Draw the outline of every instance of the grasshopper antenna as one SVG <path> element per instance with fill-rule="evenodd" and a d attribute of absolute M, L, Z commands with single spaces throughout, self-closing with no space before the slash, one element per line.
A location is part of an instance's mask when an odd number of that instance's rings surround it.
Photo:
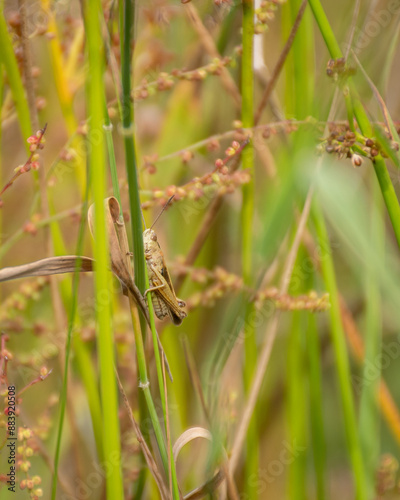
<path fill-rule="evenodd" d="M 157 216 L 150 228 L 151 230 L 153 227 L 156 223 L 162 214 L 168 206 L 174 197 L 176 195 L 172 195 L 166 203 L 160 212 Z"/>
<path fill-rule="evenodd" d="M 142 209 L 141 210 L 141 214 L 145 230 L 146 228 L 147 230 L 147 228 L 145 220 Z"/>

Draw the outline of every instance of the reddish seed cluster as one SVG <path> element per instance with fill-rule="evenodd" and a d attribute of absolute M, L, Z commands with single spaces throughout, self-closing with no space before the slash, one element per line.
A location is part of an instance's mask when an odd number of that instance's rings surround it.
<path fill-rule="evenodd" d="M 237 141 L 236 140 L 232 142 L 231 146 L 226 149 L 225 151 L 226 157 L 223 159 L 217 159 L 215 163 L 216 169 L 220 169 L 218 170 L 224 169 L 231 158 L 241 153 L 248 143 L 249 143 L 250 139 L 246 138 L 241 144 Z M 227 170 L 223 170 L 224 172 Z"/>
<path fill-rule="evenodd" d="M 229 173 L 226 174 L 214 172 L 213 175 L 208 175 L 201 178 L 195 178 L 187 184 L 182 186 L 178 186 L 172 185 L 164 190 L 153 190 L 151 199 L 142 203 L 142 209 L 148 209 L 156 205 L 164 206 L 168 199 L 174 195 L 174 202 L 180 201 L 184 199 L 197 200 L 206 196 L 210 197 L 219 194 L 223 195 L 232 193 L 240 186 L 249 182 L 251 178 L 251 174 L 247 171 L 237 171 L 231 174 Z"/>
<path fill-rule="evenodd" d="M 42 481 L 39 475 L 30 476 L 31 462 L 31 458 L 39 452 L 39 445 L 33 429 L 25 427 L 19 427 L 9 433 L 16 441 L 17 446 L 13 450 L 16 469 L 19 471 L 17 478 L 24 478 L 19 482 L 19 486 L 22 490 L 27 489 L 30 499 L 37 500 L 43 496 L 43 490 L 39 487 Z M 9 424 L 10 415 L 17 417 L 20 413 L 19 408 L 22 402 L 21 395 L 25 389 L 19 389 L 17 393 L 13 393 L 14 398 L 12 407 L 9 406 L 9 387 L 13 383 L 8 379 L 7 370 L 7 365 L 13 358 L 12 353 L 6 348 L 6 344 L 10 338 L 6 335 L 0 335 L 0 393 L 3 404 L 3 409 L 0 413 L 0 427 L 7 428 Z M 0 477 L 0 481 L 6 483 L 9 478 L 4 473 Z M 43 378 L 48 374 L 42 370 L 39 376 Z M 52 424 L 49 420 L 48 432 Z M 26 388 L 36 382 L 33 380 Z"/>
<path fill-rule="evenodd" d="M 259 8 L 255 9 L 255 15 L 257 20 L 255 24 L 254 29 L 255 34 L 259 34 L 264 32 L 268 29 L 267 23 L 271 21 L 275 18 L 275 13 L 279 5 L 285 3 L 285 0 L 263 0 L 260 5 Z"/>
<path fill-rule="evenodd" d="M 223 58 L 216 58 L 210 63 L 200 68 L 190 71 L 184 71 L 176 69 L 169 74 L 164 72 L 160 73 L 155 81 L 149 83 L 147 80 L 143 80 L 141 85 L 133 91 L 133 99 L 136 101 L 145 99 L 159 91 L 169 90 L 178 80 L 195 81 L 203 80 L 210 75 L 220 75 L 223 68 L 232 65 L 233 61 L 232 57 L 225 57 Z"/>
<path fill-rule="evenodd" d="M 342 57 L 337 59 L 330 59 L 327 64 L 326 75 L 334 79 L 334 81 L 342 81 L 355 74 L 356 72 L 354 67 L 346 64 L 346 60 Z"/>
<path fill-rule="evenodd" d="M 29 497 L 33 500 L 38 500 L 43 496 L 43 492 L 42 488 L 38 487 L 42 481 L 41 477 L 37 475 L 31 476 L 29 473 L 32 465 L 30 459 L 37 451 L 37 446 L 34 440 L 34 433 L 32 429 L 20 427 L 18 431 L 18 439 L 19 445 L 17 450 L 18 452 L 17 468 L 25 474 L 25 479 L 20 480 L 20 488 L 28 491 Z"/>
<path fill-rule="evenodd" d="M 396 489 L 396 483 L 397 473 L 399 468 L 399 464 L 395 457 L 389 454 L 384 454 L 381 458 L 379 467 L 376 474 L 376 484 L 375 486 L 377 494 L 381 497 L 386 496 L 387 493 L 392 492 Z M 400 484 L 398 488 L 400 491 Z"/>
<path fill-rule="evenodd" d="M 354 153 L 353 148 L 357 141 L 357 138 L 355 133 L 349 130 L 343 131 L 335 129 L 336 130 L 332 130 L 328 138 L 325 143 L 325 151 L 328 153 L 335 153 L 339 159 L 346 158 L 351 158 Z"/>
<path fill-rule="evenodd" d="M 177 275 L 190 275 L 191 281 L 202 284 L 213 283 L 202 291 L 194 294 L 185 302 L 189 310 L 201 305 L 207 307 L 214 305 L 216 300 L 221 298 L 228 293 L 234 293 L 243 289 L 243 281 L 241 277 L 227 271 L 221 267 L 216 267 L 213 271 L 203 268 L 195 268 L 179 263 L 172 263 L 171 268 Z"/>
<path fill-rule="evenodd" d="M 372 160 L 380 154 L 386 158 L 387 155 L 373 138 L 365 138 L 358 133 L 351 131 L 347 125 L 343 125 L 339 126 L 331 125 L 329 137 L 321 144 L 320 148 L 325 150 L 328 153 L 333 153 L 337 155 L 339 159 L 346 158 L 350 158 L 354 167 L 360 167 L 363 162 L 363 156 Z M 386 135 L 391 144 L 392 150 L 399 151 L 399 144 L 391 140 L 391 136 L 388 130 L 384 130 Z"/>
<path fill-rule="evenodd" d="M 44 148 L 44 144 L 45 140 L 43 136 L 46 128 L 40 130 L 34 135 L 28 137 L 27 141 L 29 145 L 29 149 L 32 154 L 31 155 L 28 160 L 24 165 L 20 166 L 15 169 L 16 172 L 24 173 L 30 170 L 39 170 L 39 161 L 38 163 L 39 155 L 35 152 Z"/>
<path fill-rule="evenodd" d="M 217 151 L 220 147 L 220 142 L 216 139 L 215 138 L 209 140 L 206 147 L 209 152 Z"/>
<path fill-rule="evenodd" d="M 183 150 L 180 155 L 182 160 L 183 164 L 186 164 L 190 162 L 190 161 L 194 156 L 193 152 L 188 150 Z"/>
<path fill-rule="evenodd" d="M 4 328 L 4 322 L 14 319 L 15 315 L 21 317 L 21 311 L 25 310 L 30 300 L 38 300 L 43 290 L 49 283 L 49 278 L 45 277 L 39 277 L 33 281 L 29 281 L 22 284 L 17 291 L 10 295 L 7 299 L 3 301 L 0 307 L 0 326 Z"/>
<path fill-rule="evenodd" d="M 15 181 L 19 176 L 31 170 L 39 170 L 39 156 L 37 152 L 38 151 L 44 148 L 44 143 L 45 141 L 44 136 L 47 126 L 46 124 L 43 129 L 41 129 L 34 135 L 28 137 L 27 141 L 29 145 L 30 155 L 28 159 L 25 164 L 19 166 L 14 169 L 15 173 L 13 177 L 9 181 L 3 188 L 0 193 L 1 196 Z"/>
<path fill-rule="evenodd" d="M 143 163 L 142 169 L 147 171 L 150 175 L 154 175 L 157 171 L 157 168 L 155 164 L 159 158 L 158 154 L 155 154 L 151 155 L 147 155 L 143 157 L 144 165 Z"/>
<path fill-rule="evenodd" d="M 215 169 L 201 177 L 197 177 L 182 186 L 171 185 L 164 190 L 153 190 L 151 199 L 141 204 L 143 209 L 147 209 L 157 204 L 164 205 L 171 196 L 174 196 L 174 203 L 184 199 L 197 200 L 207 195 L 219 193 L 221 195 L 233 193 L 237 187 L 249 182 L 251 177 L 247 170 L 239 170 L 231 173 L 226 164 L 235 156 L 239 154 L 247 144 L 248 140 L 241 144 L 235 141 L 232 144 L 226 151 L 227 156 L 223 159 L 216 160 L 215 165 Z M 189 159 L 189 154 L 187 154 L 185 159 Z"/>
<path fill-rule="evenodd" d="M 191 281 L 206 285 L 212 283 L 202 291 L 194 294 L 186 300 L 186 305 L 189 310 L 199 306 L 208 307 L 214 306 L 215 302 L 229 293 L 237 293 L 241 291 L 245 291 L 249 293 L 257 308 L 260 308 L 265 301 L 269 300 L 274 302 L 276 308 L 287 311 L 298 310 L 307 310 L 313 312 L 325 311 L 330 308 L 329 294 L 324 294 L 319 297 L 315 291 L 310 291 L 308 295 L 291 296 L 287 294 L 281 294 L 278 289 L 271 287 L 261 291 L 256 292 L 244 286 L 243 281 L 241 277 L 231 273 L 220 267 L 216 268 L 212 271 L 202 268 L 195 268 L 187 266 L 181 263 L 176 263 L 169 266 L 179 275 L 189 275 Z"/>
<path fill-rule="evenodd" d="M 388 157 L 385 151 L 384 152 L 380 145 L 375 139 L 367 138 L 364 142 L 365 145 L 362 148 L 366 156 L 372 159 L 379 155 L 383 156 L 384 158 Z M 399 151 L 399 144 L 391 139 L 391 136 L 388 130 L 385 130 L 386 137 L 390 142 L 391 148 L 395 151 Z"/>
<path fill-rule="evenodd" d="M 312 312 L 320 312 L 328 310 L 330 307 L 330 300 L 328 292 L 319 297 L 315 291 L 310 291 L 308 295 L 291 296 L 287 294 L 282 294 L 275 288 L 269 288 L 260 292 L 257 292 L 255 300 L 256 306 L 261 307 L 262 303 L 268 300 L 273 300 L 277 308 L 284 311 L 305 310 Z"/>
<path fill-rule="evenodd" d="M 27 221 L 23 226 L 23 230 L 24 232 L 33 236 L 35 236 L 37 233 L 37 226 L 31 221 Z"/>

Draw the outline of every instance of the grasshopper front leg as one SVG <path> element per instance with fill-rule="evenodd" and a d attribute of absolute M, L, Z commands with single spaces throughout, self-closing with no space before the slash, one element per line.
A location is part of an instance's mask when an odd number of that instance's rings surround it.
<path fill-rule="evenodd" d="M 154 292 L 152 291 L 158 290 L 166 286 L 164 285 L 166 284 L 160 284 L 162 285 L 158 285 L 153 287 L 148 288 L 144 293 L 145 298 L 146 296 L 149 292 Z"/>

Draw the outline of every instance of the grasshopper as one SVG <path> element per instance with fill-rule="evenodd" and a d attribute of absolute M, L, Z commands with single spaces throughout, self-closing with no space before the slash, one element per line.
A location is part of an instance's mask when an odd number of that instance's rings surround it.
<path fill-rule="evenodd" d="M 146 290 L 145 295 L 149 292 L 154 292 L 152 299 L 155 313 L 158 318 L 162 319 L 169 316 L 174 324 L 179 326 L 187 315 L 183 308 L 186 304 L 176 296 L 162 250 L 157 240 L 157 236 L 154 230 L 151 228 L 145 230 L 143 234 L 144 250 L 147 267 L 150 288 Z M 172 196 L 154 222 L 152 228 L 161 214 L 172 199 Z"/>

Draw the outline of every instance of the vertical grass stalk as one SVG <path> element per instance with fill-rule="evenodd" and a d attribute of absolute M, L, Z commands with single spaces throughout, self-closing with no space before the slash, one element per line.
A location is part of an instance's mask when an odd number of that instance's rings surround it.
<path fill-rule="evenodd" d="M 70 306 L 70 311 L 65 352 L 64 368 L 63 385 L 60 397 L 60 412 L 58 429 L 56 443 L 56 447 L 54 463 L 54 469 L 52 489 L 52 500 L 56 500 L 58 468 L 61 450 L 61 443 L 63 430 L 63 426 L 67 400 L 68 381 L 69 371 L 69 361 L 71 349 L 73 333 L 73 329 L 75 322 L 78 300 L 79 271 L 74 272 L 72 295 Z M 88 190 L 88 185 L 87 187 L 86 198 L 83 204 L 81 213 L 82 214 L 78 237 L 76 255 L 81 257 L 84 241 L 84 226 L 86 222 L 85 216 L 87 212 Z M 79 267 L 79 263 L 77 263 L 77 268 Z"/>
<path fill-rule="evenodd" d="M 166 396 L 164 388 L 164 376 L 162 368 L 160 352 L 158 344 L 158 336 L 155 325 L 153 304 L 151 299 L 149 296 L 148 304 L 151 330 L 152 334 L 153 346 L 155 357 L 160 396 L 162 404 L 164 419 L 166 437 L 168 434 L 167 422 L 168 423 L 167 415 Z M 172 444 L 170 445 L 169 464 L 171 474 L 173 498 L 179 500 L 180 497 L 175 464 L 172 451 Z M 148 276 L 146 271 L 146 289 L 149 288 Z"/>
<path fill-rule="evenodd" d="M 141 292 L 145 292 L 145 265 L 142 232 L 142 224 L 136 156 L 134 138 L 134 119 L 130 96 L 131 88 L 131 62 L 132 56 L 131 45 L 134 23 L 134 13 L 135 7 L 134 0 L 119 0 L 119 19 L 120 37 L 122 94 L 120 110 L 121 114 L 125 157 L 125 165 L 127 173 L 133 247 L 134 274 L 136 284 Z M 145 470 L 143 467 L 135 486 L 137 487 L 135 494 L 140 498 L 145 482 Z M 146 405 L 142 395 L 139 391 L 139 405 L 140 419 L 143 419 L 146 411 Z M 144 339 L 145 338 L 146 328 L 144 320 L 140 313 L 140 327 Z M 140 369 L 141 363 L 139 359 L 141 352 L 136 343 L 136 352 L 138 359 L 138 368 Z M 135 330 L 139 325 L 134 322 L 133 326 L 135 337 L 138 341 L 138 336 L 142 334 Z M 141 380 L 145 376 L 144 372 L 139 372 Z"/>
<path fill-rule="evenodd" d="M 312 438 L 313 460 L 316 480 L 316 500 L 325 500 L 326 496 L 325 474 L 326 464 L 326 446 L 324 434 L 323 402 L 322 391 L 321 362 L 320 358 L 321 354 L 320 346 L 317 328 L 317 322 L 315 317 L 315 313 L 308 313 L 307 343 L 307 349 L 309 369 L 310 407 L 311 409 L 310 414 Z"/>
<path fill-rule="evenodd" d="M 114 370 L 114 345 L 111 324 L 111 315 L 110 300 L 101 302 L 101 298 L 110 293 L 111 288 L 109 268 L 109 259 L 104 208 L 104 200 L 106 196 L 106 173 L 104 139 L 103 127 L 104 123 L 104 115 L 103 46 L 100 27 L 100 18 L 102 7 L 99 0 L 91 0 L 84 4 L 85 23 L 87 39 L 87 47 L 89 67 L 89 78 L 87 90 L 88 110 L 91 117 L 88 138 L 90 148 L 89 165 L 91 172 L 91 182 L 92 192 L 95 208 L 95 219 L 94 224 L 95 232 L 94 253 L 96 261 L 95 288 L 97 305 L 96 309 L 97 323 L 97 342 L 99 358 L 100 380 L 100 389 L 102 406 L 103 426 L 102 430 L 104 462 L 111 466 L 106 481 L 106 498 L 110 499 L 123 500 L 123 485 L 121 471 L 120 435 L 118 413 L 118 401 Z M 98 141 L 95 147 L 89 140 L 96 134 Z"/>
<path fill-rule="evenodd" d="M 304 390 L 306 379 L 305 379 L 303 338 L 304 327 L 304 313 L 296 310 L 293 314 L 293 318 L 290 335 L 288 339 L 288 355 L 287 359 L 288 379 L 287 402 L 289 442 L 294 443 L 302 450 L 306 450 L 306 414 L 307 394 Z M 302 451 L 293 459 L 288 467 L 288 475 L 287 488 L 289 500 L 306 500 L 306 456 L 304 451 Z"/>
<path fill-rule="evenodd" d="M 121 55 L 122 107 L 122 125 L 125 153 L 125 159 L 129 190 L 129 195 L 132 233 L 133 241 L 133 253 L 135 277 L 136 284 L 142 293 L 145 291 L 145 264 L 142 231 L 142 221 L 135 147 L 134 136 L 134 126 L 133 111 L 131 101 L 131 54 L 132 31 L 134 24 L 134 0 L 120 0 L 120 7 L 121 54 Z"/>
<path fill-rule="evenodd" d="M 348 449 L 353 475 L 355 487 L 355 496 L 356 500 L 366 500 L 366 485 L 363 460 L 359 440 L 359 435 L 351 384 L 351 375 L 349 365 L 347 348 L 341 319 L 339 299 L 332 256 L 330 252 L 330 245 L 327 231 L 324 219 L 317 202 L 314 202 L 312 210 L 313 221 L 315 226 L 320 248 L 324 249 L 324 254 L 321 262 L 322 274 L 326 288 L 330 295 L 331 307 L 329 311 L 332 342 L 335 355 L 336 367 L 342 404 Z"/>
<path fill-rule="evenodd" d="M 0 44 L 1 48 L 0 53 L 0 60 L 3 65 L 7 75 L 19 122 L 23 138 L 25 141 L 25 148 L 28 154 L 30 153 L 29 149 L 29 145 L 26 140 L 32 133 L 29 107 L 25 96 L 25 92 L 18 66 L 15 56 L 11 40 L 9 36 L 3 11 L 0 14 Z"/>
<path fill-rule="evenodd" d="M 134 126 L 133 111 L 131 103 L 131 62 L 132 28 L 134 24 L 134 15 L 135 5 L 134 0 L 120 0 L 120 29 L 123 34 L 121 40 L 122 120 L 124 135 L 125 158 L 128 181 L 133 243 L 135 281 L 142 294 L 148 286 L 148 281 L 144 254 L 142 230 L 142 218 L 134 137 Z M 179 499 L 179 492 L 175 468 L 171 451 L 171 462 L 168 466 L 168 455 L 162 431 L 150 390 L 143 345 L 146 327 L 145 323 L 141 321 L 143 336 L 141 336 L 135 320 L 134 327 L 140 382 L 152 422 L 166 474 L 171 466 L 173 499 Z M 164 422 L 167 422 L 162 369 L 154 321 L 154 315 L 150 296 L 148 301 L 152 335 L 157 369 L 157 373 L 163 410 Z"/>
<path fill-rule="evenodd" d="M 43 10 L 46 14 L 48 21 L 48 29 L 52 36 L 48 41 L 49 48 L 55 86 L 68 133 L 70 137 L 75 131 L 78 124 L 73 111 L 73 101 L 71 92 L 69 88 L 68 81 L 66 74 L 64 60 L 64 55 L 61 48 L 59 33 L 52 10 L 52 6 L 50 0 L 41 0 L 41 3 Z"/>
<path fill-rule="evenodd" d="M 365 330 L 365 351 L 363 375 L 361 386 L 360 414 L 359 416 L 361 445 L 365 459 L 368 496 L 372 499 L 375 489 L 375 474 L 379 464 L 380 440 L 379 424 L 380 420 L 379 410 L 377 404 L 380 382 L 380 365 L 376 362 L 381 352 L 382 328 L 381 305 L 381 298 L 379 285 L 377 281 L 376 272 L 372 269 L 372 265 L 368 265 L 366 280 L 366 307 Z M 384 243 L 385 239 L 382 204 L 378 185 L 373 178 L 373 185 L 372 192 L 375 202 L 371 204 L 371 233 L 370 238 L 371 244 L 376 246 L 376 255 L 384 261 Z M 371 366 L 374 367 L 374 377 L 371 381 Z"/>
<path fill-rule="evenodd" d="M 254 12 L 253 0 L 244 0 L 242 5 L 243 11 L 242 30 L 243 28 L 242 43 L 243 48 L 242 59 L 241 82 L 242 102 L 242 122 L 244 128 L 252 128 L 254 124 L 254 96 L 253 63 Z M 251 286 L 253 278 L 252 253 L 253 241 L 254 188 L 254 178 L 249 183 L 244 185 L 242 192 L 243 197 L 241 215 L 242 243 L 242 272 L 244 283 Z M 257 359 L 257 349 L 254 322 L 250 321 L 254 311 L 254 304 L 250 303 L 246 305 L 245 320 L 245 339 L 244 348 L 245 352 L 244 375 L 245 390 L 249 391 L 253 377 Z M 257 413 L 255 410 L 248 431 L 246 445 L 246 461 L 245 482 L 248 498 L 253 499 L 257 498 L 256 489 L 250 486 L 248 478 L 258 474 L 258 457 L 259 451 L 257 425 Z M 252 144 L 242 152 L 242 163 L 244 169 L 249 169 L 254 177 L 254 154 Z"/>

